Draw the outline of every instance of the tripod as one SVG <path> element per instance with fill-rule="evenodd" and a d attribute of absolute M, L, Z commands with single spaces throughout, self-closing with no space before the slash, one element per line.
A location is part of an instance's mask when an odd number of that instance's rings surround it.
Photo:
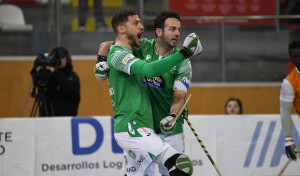
<path fill-rule="evenodd" d="M 53 108 L 52 103 L 47 101 L 46 96 L 46 87 L 40 87 L 39 85 L 38 90 L 38 94 L 36 95 L 33 107 L 31 111 L 30 117 L 35 117 L 38 109 L 39 109 L 40 115 L 41 116 L 45 117 L 54 116 L 54 112 Z M 35 86 L 34 90 L 36 88 Z M 50 112 L 48 111 L 50 110 Z M 49 110 L 48 109 L 49 107 Z"/>

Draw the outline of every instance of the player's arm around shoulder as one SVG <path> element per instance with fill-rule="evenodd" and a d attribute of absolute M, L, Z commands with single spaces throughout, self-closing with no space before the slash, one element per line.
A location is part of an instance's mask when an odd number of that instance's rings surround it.
<path fill-rule="evenodd" d="M 109 65 L 107 63 L 107 56 L 109 52 L 110 48 L 110 46 L 114 44 L 114 42 L 112 41 L 105 41 L 107 42 L 103 42 L 99 45 L 97 59 L 96 63 L 94 67 L 94 72 L 96 79 L 100 81 L 104 81 L 107 80 L 108 73 L 109 69 Z"/>
<path fill-rule="evenodd" d="M 100 55 L 107 56 L 110 49 L 110 46 L 114 44 L 114 41 L 105 41 L 107 42 L 102 42 L 99 46 L 98 51 L 98 55 Z"/>

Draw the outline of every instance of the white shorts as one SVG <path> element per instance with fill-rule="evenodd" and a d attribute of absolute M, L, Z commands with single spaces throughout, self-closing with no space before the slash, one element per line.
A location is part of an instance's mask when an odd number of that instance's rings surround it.
<path fill-rule="evenodd" d="M 170 146 L 156 134 L 153 130 L 149 128 L 144 128 L 142 127 L 137 129 L 137 132 L 142 136 L 138 137 L 131 137 L 128 132 L 122 132 L 114 134 L 116 140 L 119 145 L 124 151 L 125 167 L 125 171 L 128 176 L 142 176 L 150 164 L 159 154 Z"/>
<path fill-rule="evenodd" d="M 171 135 L 160 134 L 158 135 L 162 138 L 172 147 L 179 153 L 183 153 L 184 151 L 185 146 L 184 141 L 184 135 L 183 133 L 179 133 L 181 134 Z M 146 169 L 145 175 L 154 176 L 155 172 L 155 163 L 152 162 L 150 166 Z M 168 169 L 163 165 L 160 165 L 159 163 L 158 168 L 159 166 L 159 171 L 161 174 L 162 175 L 169 175 Z"/>

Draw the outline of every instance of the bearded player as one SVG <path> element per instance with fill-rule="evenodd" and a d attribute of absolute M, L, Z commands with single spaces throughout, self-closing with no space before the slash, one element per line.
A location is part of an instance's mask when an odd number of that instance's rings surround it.
<path fill-rule="evenodd" d="M 108 73 L 109 87 L 109 91 L 114 111 L 114 133 L 117 143 L 123 148 L 125 155 L 125 163 L 129 166 L 126 170 L 126 175 L 142 175 L 152 162 L 166 166 L 170 176 L 191 175 L 193 168 L 190 159 L 185 155 L 177 151 L 167 143 L 154 133 L 154 129 L 152 115 L 150 97 L 147 89 L 138 78 L 142 76 L 151 77 L 157 76 L 162 74 L 174 67 L 188 57 L 201 53 L 199 38 L 194 34 L 190 34 L 186 39 L 184 43 L 184 48 L 167 58 L 149 63 L 138 58 L 132 54 L 133 46 L 137 47 L 141 46 L 141 35 L 143 32 L 143 27 L 136 12 L 131 10 L 120 10 L 112 17 L 112 25 L 116 35 L 116 40 L 115 45 L 111 46 L 107 59 L 107 62 L 110 68 Z"/>

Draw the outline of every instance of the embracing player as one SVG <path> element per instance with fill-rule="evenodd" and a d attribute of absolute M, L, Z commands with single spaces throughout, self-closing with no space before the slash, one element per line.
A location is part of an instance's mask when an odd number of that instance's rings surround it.
<path fill-rule="evenodd" d="M 180 153 L 184 152 L 183 118 L 181 116 L 178 120 L 177 123 L 169 124 L 179 112 L 183 105 L 187 91 L 191 81 L 192 73 L 191 65 L 189 59 L 185 59 L 184 61 L 178 64 L 169 71 L 159 76 L 150 78 L 142 76 L 141 80 L 145 86 L 149 88 L 150 95 L 154 120 L 154 126 L 155 132 Z M 181 26 L 180 21 L 180 16 L 175 11 L 163 11 L 154 19 L 154 24 L 156 39 L 148 40 L 143 39 L 141 47 L 135 48 L 134 52 L 137 57 L 142 58 L 147 62 L 151 62 L 163 59 L 176 53 L 179 49 L 176 48 L 180 35 Z M 109 67 L 102 63 L 98 63 L 95 68 L 96 77 L 102 81 L 106 78 L 106 75 L 99 72 Z M 162 175 L 169 175 L 168 170 L 164 165 L 159 165 L 159 170 Z M 145 175 L 154 175 L 155 167 L 153 163 L 146 171 Z M 98 55 L 104 54 L 107 47 L 103 42 L 99 49 Z M 183 113 L 187 116 L 187 110 Z M 201 50 L 202 52 L 202 47 L 200 43 Z"/>
<path fill-rule="evenodd" d="M 148 77 L 142 77 L 142 81 L 145 86 L 149 87 L 150 96 L 151 100 L 155 132 L 180 153 L 184 153 L 184 140 L 183 127 L 184 119 L 180 116 L 176 123 L 169 124 L 178 113 L 184 104 L 186 94 L 192 79 L 192 71 L 191 64 L 189 59 L 186 59 L 178 64 L 169 71 L 158 76 L 150 78 Z M 164 11 L 158 14 L 154 20 L 154 26 L 156 39 L 149 40 L 143 43 L 141 47 L 135 52 L 139 58 L 144 58 L 146 62 L 151 62 L 163 59 L 177 52 L 179 49 L 176 48 L 180 37 L 181 27 L 180 17 L 178 13 L 173 11 Z M 163 165 L 159 165 L 159 172 L 164 176 L 168 176 L 168 169 Z M 148 169 L 145 174 L 151 176 L 155 174 L 155 165 L 153 164 Z M 187 110 L 183 113 L 187 116 Z"/>
<path fill-rule="evenodd" d="M 153 132 L 154 127 L 153 122 L 150 98 L 148 90 L 140 80 L 140 76 L 152 77 L 160 75 L 171 69 L 186 58 L 200 53 L 202 49 L 198 37 L 194 34 L 190 34 L 183 43 L 184 48 L 180 50 L 171 56 L 160 60 L 149 63 L 138 58 L 132 54 L 133 46 L 138 47 L 142 45 L 141 36 L 143 32 L 143 28 L 136 11 L 130 10 L 120 10 L 112 17 L 112 24 L 113 28 L 116 33 L 116 40 L 115 45 L 111 46 L 107 59 L 107 62 L 110 68 L 108 73 L 109 77 L 109 91 L 114 111 L 114 134 L 117 142 L 123 148 L 125 155 L 125 161 L 127 169 L 126 175 L 143 175 L 151 162 L 166 166 L 170 175 L 191 175 L 193 168 L 190 159 L 185 155 L 177 151 Z"/>

